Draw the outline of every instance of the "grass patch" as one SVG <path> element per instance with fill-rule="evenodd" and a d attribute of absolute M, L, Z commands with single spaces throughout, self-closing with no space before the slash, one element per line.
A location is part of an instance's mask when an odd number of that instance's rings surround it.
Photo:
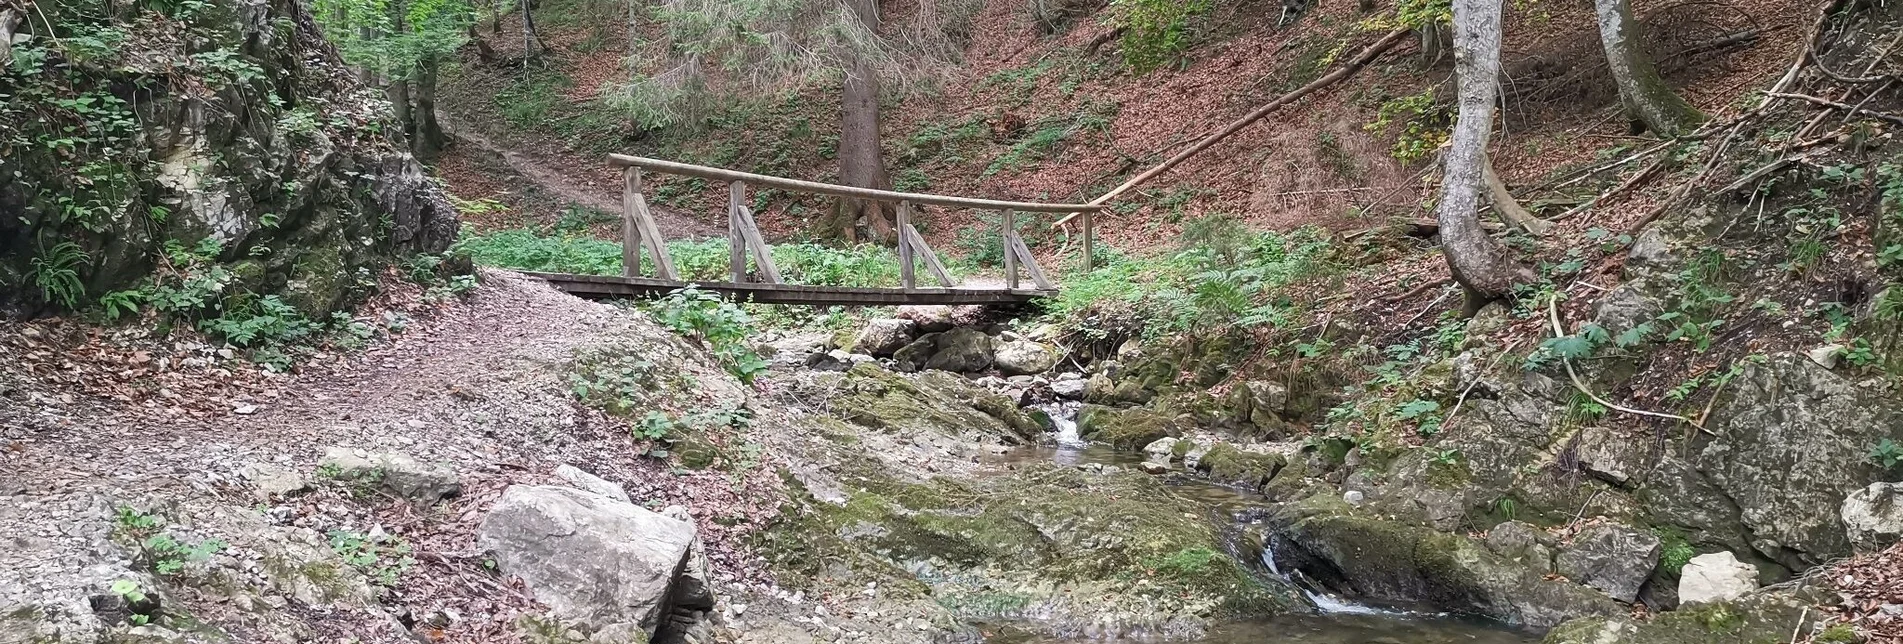
<path fill-rule="evenodd" d="M 518 270 L 596 275 L 620 275 L 623 270 L 620 244 L 587 237 L 570 235 L 549 236 L 525 229 L 513 229 L 466 237 L 457 245 L 478 264 Z M 772 246 L 772 256 L 787 283 L 823 286 L 868 287 L 895 286 L 900 278 L 896 254 L 890 249 L 867 245 L 842 249 L 813 243 L 786 243 Z M 729 276 L 729 247 L 726 239 L 670 241 L 667 248 L 683 279 L 699 281 L 726 281 Z"/>

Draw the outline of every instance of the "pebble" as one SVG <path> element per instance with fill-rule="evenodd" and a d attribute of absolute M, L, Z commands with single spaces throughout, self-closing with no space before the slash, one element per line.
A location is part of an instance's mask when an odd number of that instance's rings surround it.
<path fill-rule="evenodd" d="M 234 408 L 234 413 L 241 415 L 251 415 L 257 411 L 256 405 L 244 404 Z"/>

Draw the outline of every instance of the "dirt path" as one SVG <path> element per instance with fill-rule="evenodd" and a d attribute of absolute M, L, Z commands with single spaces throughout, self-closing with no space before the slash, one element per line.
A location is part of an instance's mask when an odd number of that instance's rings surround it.
<path fill-rule="evenodd" d="M 124 405 L 109 403 L 0 367 L 0 398 L 33 400 L 38 409 L 0 405 L 0 544 L 0 628 L 5 636 L 16 607 L 55 607 L 73 633 L 99 628 L 97 611 L 78 608 L 114 578 L 146 578 L 165 588 L 170 602 L 244 640 L 414 642 L 388 619 L 390 612 L 506 615 L 536 609 L 521 595 L 503 590 L 482 563 L 473 536 L 483 513 L 508 485 L 550 483 L 555 468 L 566 463 L 621 483 L 636 500 L 690 508 L 723 581 L 754 579 L 758 564 L 736 550 L 741 533 L 763 524 L 780 492 L 772 467 L 749 473 L 671 471 L 665 461 L 644 457 L 626 430 L 574 401 L 569 374 L 578 351 L 624 346 L 700 383 L 694 405 L 747 397 L 717 366 L 642 315 L 571 297 L 511 272 L 485 271 L 483 289 L 376 346 L 278 383 L 260 396 L 189 403 L 220 410 L 205 417 L 165 413 L 165 398 Z M 310 542 L 311 565 L 323 565 L 338 532 L 399 537 L 415 561 L 384 591 L 389 597 L 358 606 L 301 596 L 258 562 L 284 557 L 283 548 Z M 369 453 L 396 452 L 452 469 L 463 488 L 460 496 L 426 509 L 325 478 L 317 463 L 331 446 Z M 153 577 L 109 542 L 125 528 L 122 506 L 148 512 L 182 543 L 220 542 L 219 555 L 180 573 Z M 474 642 L 509 641 L 510 621 L 467 620 L 435 641 Z M 310 491 L 286 496 L 265 496 L 262 468 L 300 478 Z M 256 598 L 259 606 L 297 605 L 300 611 L 259 613 L 270 618 L 261 627 L 243 601 L 206 591 L 214 586 Z M 30 412 L 48 422 L 29 423 L 17 412 Z"/>
<path fill-rule="evenodd" d="M 448 132 L 462 144 L 471 146 L 502 159 L 512 171 L 562 200 L 607 213 L 620 213 L 623 209 L 618 193 L 586 187 L 575 181 L 565 171 L 546 165 L 529 155 L 502 148 L 472 128 L 462 127 L 452 121 L 448 114 L 440 114 L 439 118 Z M 659 205 L 650 200 L 649 208 L 662 235 L 668 239 L 696 238 L 721 235 L 725 232 L 671 208 Z"/>

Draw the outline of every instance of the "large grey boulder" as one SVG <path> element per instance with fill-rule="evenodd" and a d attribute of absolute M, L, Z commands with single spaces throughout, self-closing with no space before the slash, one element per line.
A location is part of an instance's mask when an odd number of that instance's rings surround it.
<path fill-rule="evenodd" d="M 625 502 L 631 502 L 630 498 L 622 486 L 570 465 L 565 464 L 556 468 L 554 474 L 576 488 L 613 499 Z"/>
<path fill-rule="evenodd" d="M 873 319 L 868 322 L 855 337 L 851 351 L 878 357 L 888 357 L 908 344 L 913 340 L 916 325 L 912 320 L 898 319 Z"/>
<path fill-rule="evenodd" d="M 1491 528 L 1484 543 L 1489 550 L 1502 557 L 1531 567 L 1544 573 L 1552 570 L 1553 560 L 1552 550 L 1548 546 L 1546 533 L 1529 523 L 1518 521 L 1509 521 Z"/>
<path fill-rule="evenodd" d="M 897 318 L 914 322 L 919 332 L 930 333 L 948 331 L 958 324 L 961 319 L 977 319 L 976 311 L 962 307 L 955 307 L 944 305 L 909 305 L 899 307 L 895 313 Z"/>
<path fill-rule="evenodd" d="M 319 475 L 358 485 L 377 485 L 397 496 L 418 503 L 432 503 L 461 494 L 460 482 L 455 471 L 445 466 L 419 461 L 407 455 L 394 452 L 371 452 L 340 447 L 330 447 L 319 464 Z"/>
<path fill-rule="evenodd" d="M 1884 438 L 1903 440 L 1903 417 L 1896 399 L 1880 390 L 1866 390 L 1799 355 L 1783 354 L 1744 368 L 1706 424 L 1716 438 L 1691 460 L 1738 507 L 1754 550 L 1774 557 L 1789 568 L 1805 568 L 1851 553 L 1851 544 L 1839 514 L 1845 498 L 1880 477 L 1881 472 L 1867 458 L 1870 447 Z"/>
<path fill-rule="evenodd" d="M 1593 587 L 1622 602 L 1630 603 L 1636 600 L 1640 588 L 1651 575 L 1657 564 L 1662 547 L 1661 540 L 1655 535 L 1616 524 L 1599 524 L 1586 528 L 1578 533 L 1571 544 L 1562 549 L 1556 560 L 1558 573 L 1580 583 Z"/>
<path fill-rule="evenodd" d="M 1027 340 L 1015 340 L 997 343 L 994 352 L 994 364 L 999 371 L 1011 376 L 1038 374 L 1047 372 L 1057 365 L 1058 357 L 1056 350 L 1042 344 Z"/>
<path fill-rule="evenodd" d="M 936 338 L 936 350 L 924 364 L 923 368 L 964 373 L 983 371 L 992 365 L 994 358 L 991 338 L 982 332 L 975 329 L 961 327 L 939 334 Z"/>
<path fill-rule="evenodd" d="M 1839 514 L 1851 543 L 1860 550 L 1877 550 L 1897 541 L 1903 534 L 1903 483 L 1877 482 L 1850 494 L 1842 504 Z"/>
<path fill-rule="evenodd" d="M 681 572 L 688 566 L 696 535 L 693 525 L 620 500 L 567 487 L 515 485 L 507 488 L 478 528 L 478 546 L 493 557 L 502 572 L 520 578 L 536 598 L 564 624 L 592 635 L 589 641 L 622 644 L 646 642 L 671 612 L 670 598 Z"/>
<path fill-rule="evenodd" d="M 1693 557 L 1682 569 L 1680 582 L 1678 586 L 1678 598 L 1681 605 L 1730 601 L 1757 589 L 1758 572 L 1756 566 L 1738 561 L 1731 552 L 1723 551 Z"/>

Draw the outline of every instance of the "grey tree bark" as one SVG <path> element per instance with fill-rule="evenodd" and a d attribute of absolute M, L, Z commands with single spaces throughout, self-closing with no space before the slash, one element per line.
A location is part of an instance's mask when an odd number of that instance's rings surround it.
<path fill-rule="evenodd" d="M 1452 6 L 1459 115 L 1452 133 L 1437 210 L 1442 248 L 1453 276 L 1468 294 L 1468 311 L 1478 310 L 1480 303 L 1507 295 L 1516 285 L 1533 281 L 1536 276 L 1512 257 L 1507 249 L 1487 234 L 1478 216 L 1487 164 L 1486 150 L 1491 133 L 1500 72 L 1501 26 L 1501 0 L 1454 0 Z"/>
<path fill-rule="evenodd" d="M 881 149 L 882 125 L 879 110 L 879 80 L 874 69 L 855 53 L 854 58 L 845 74 L 843 87 L 841 132 L 838 152 L 840 181 L 845 185 L 888 190 L 892 187 Z M 837 202 L 834 225 L 845 227 L 843 238 L 854 238 L 850 228 L 859 220 L 864 220 L 873 237 L 883 243 L 896 240 L 893 222 L 895 211 L 891 205 L 869 200 L 842 198 Z M 879 20 L 876 0 L 850 0 L 849 5 L 867 30 L 876 30 Z"/>
<path fill-rule="evenodd" d="M 11 44 L 15 28 L 19 25 L 23 18 L 23 13 L 12 9 L 0 9 L 0 68 L 9 65 L 12 55 Z"/>
<path fill-rule="evenodd" d="M 1598 27 L 1610 69 L 1626 111 L 1633 120 L 1643 123 L 1646 128 L 1662 136 L 1672 136 L 1691 131 L 1704 119 L 1703 115 L 1675 92 L 1660 76 L 1653 62 L 1640 47 L 1638 23 L 1632 17 L 1630 0 L 1595 0 Z"/>
<path fill-rule="evenodd" d="M 534 3 L 530 0 L 521 0 L 524 25 L 524 60 L 538 57 L 543 49 L 534 21 L 532 9 Z"/>
<path fill-rule="evenodd" d="M 412 149 L 416 156 L 424 158 L 432 157 L 446 147 L 447 139 L 437 119 L 435 106 L 440 62 L 435 56 L 426 56 L 417 69 L 414 115 L 415 127 Z"/>

